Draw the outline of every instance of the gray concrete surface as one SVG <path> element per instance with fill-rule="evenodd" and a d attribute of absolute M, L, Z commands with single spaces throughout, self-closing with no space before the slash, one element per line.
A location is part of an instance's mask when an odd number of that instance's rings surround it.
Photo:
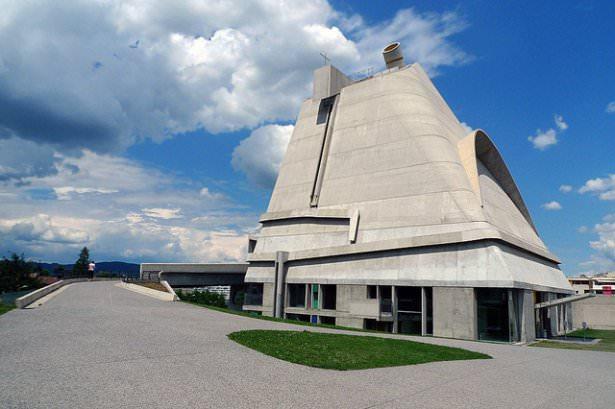
<path fill-rule="evenodd" d="M 112 282 L 75 283 L 39 308 L 12 311 L 0 317 L 0 408 L 352 408 L 613 408 L 612 391 L 615 385 L 615 354 L 609 353 L 546 349 L 439 339 L 419 338 L 426 342 L 458 346 L 491 354 L 494 360 L 431 363 L 423 365 L 344 372 L 330 371 L 300 366 L 266 356 L 229 341 L 225 334 L 241 329 L 256 328 L 286 328 L 300 330 L 305 328 L 228 315 L 181 303 L 166 303 L 116 287 Z"/>
<path fill-rule="evenodd" d="M 571 303 L 572 308 L 573 328 L 582 328 L 585 321 L 590 328 L 615 330 L 615 296 L 596 295 L 596 296 Z"/>
<path fill-rule="evenodd" d="M 474 288 L 465 288 L 433 287 L 433 335 L 438 336 L 451 338 L 468 339 L 477 339 L 477 309 L 476 298 L 474 292 Z"/>

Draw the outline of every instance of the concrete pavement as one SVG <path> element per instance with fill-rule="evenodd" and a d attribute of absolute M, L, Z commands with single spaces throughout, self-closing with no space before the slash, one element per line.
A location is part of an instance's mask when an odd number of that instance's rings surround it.
<path fill-rule="evenodd" d="M 73 283 L 61 293 L 38 308 L 12 311 L 0 317 L 0 408 L 361 408 L 579 408 L 613 408 L 615 386 L 615 353 L 546 349 L 439 339 L 418 338 L 422 341 L 462 347 L 490 354 L 495 359 L 434 363 L 422 365 L 343 372 L 323 370 L 292 364 L 269 357 L 229 341 L 225 334 L 241 329 L 264 328 L 305 329 L 300 327 L 229 315 L 185 304 L 160 301 L 116 287 L 113 282 Z"/>

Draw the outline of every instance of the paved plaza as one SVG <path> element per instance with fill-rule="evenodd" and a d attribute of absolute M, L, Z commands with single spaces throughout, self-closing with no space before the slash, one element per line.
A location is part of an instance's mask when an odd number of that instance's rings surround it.
<path fill-rule="evenodd" d="M 269 328 L 302 330 L 306 328 L 225 314 L 182 303 L 164 302 L 117 287 L 111 282 L 74 283 L 36 308 L 12 311 L 0 317 L 0 408 L 342 408 L 612 408 L 615 404 L 615 353 L 547 349 L 431 338 L 403 337 L 438 344 L 456 346 L 489 354 L 495 359 L 434 363 L 412 366 L 341 372 L 311 368 L 280 361 L 234 343 L 226 338 L 226 334 L 243 329 Z"/>

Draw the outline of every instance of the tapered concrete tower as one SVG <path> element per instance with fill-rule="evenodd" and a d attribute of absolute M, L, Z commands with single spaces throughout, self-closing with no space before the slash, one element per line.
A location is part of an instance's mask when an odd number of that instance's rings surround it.
<path fill-rule="evenodd" d="M 251 243 L 246 281 L 252 284 L 245 309 L 278 316 L 356 327 L 473 339 L 528 340 L 555 324 L 535 321 L 534 304 L 572 291 L 559 267 L 557 258 L 548 251 L 538 234 L 516 184 L 495 145 L 483 130 L 466 131 L 419 64 L 405 65 L 398 42 L 383 49 L 387 70 L 360 81 L 352 81 L 330 64 L 315 71 L 313 96 L 303 103 L 268 208 L 261 217 L 262 229 Z"/>

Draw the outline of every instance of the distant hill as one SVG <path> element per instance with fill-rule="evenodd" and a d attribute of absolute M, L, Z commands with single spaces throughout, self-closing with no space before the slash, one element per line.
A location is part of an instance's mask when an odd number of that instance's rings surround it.
<path fill-rule="evenodd" d="M 126 275 L 130 277 L 138 277 L 139 275 L 140 265 L 138 264 L 115 261 L 109 262 L 96 262 L 96 272 L 101 272 L 116 273 L 122 275 Z M 64 270 L 71 271 L 73 267 L 73 264 L 45 263 L 37 263 L 43 270 L 53 274 L 59 266 L 64 268 Z"/>

